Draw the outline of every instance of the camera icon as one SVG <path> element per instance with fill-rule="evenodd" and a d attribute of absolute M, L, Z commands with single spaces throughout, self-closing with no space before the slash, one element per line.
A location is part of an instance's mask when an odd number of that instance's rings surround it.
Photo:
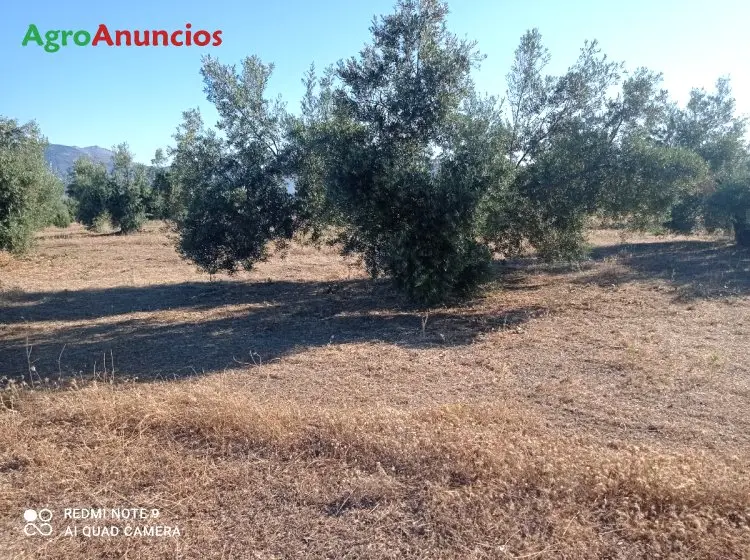
<path fill-rule="evenodd" d="M 46 508 L 38 510 L 28 509 L 24 512 L 23 517 L 26 522 L 23 531 L 26 536 L 32 536 L 36 535 L 45 536 L 50 536 L 53 530 L 50 522 L 53 516 L 52 511 Z"/>

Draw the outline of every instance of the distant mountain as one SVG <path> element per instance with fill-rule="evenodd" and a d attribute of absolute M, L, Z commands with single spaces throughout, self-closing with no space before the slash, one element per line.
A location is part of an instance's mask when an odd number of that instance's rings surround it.
<path fill-rule="evenodd" d="M 61 179 L 66 180 L 69 172 L 72 168 L 76 160 L 82 157 L 87 157 L 95 162 L 103 163 L 111 170 L 112 164 L 113 151 L 96 146 L 92 146 L 83 148 L 72 146 L 53 144 L 49 144 L 45 152 L 45 157 L 55 174 L 59 176 Z"/>

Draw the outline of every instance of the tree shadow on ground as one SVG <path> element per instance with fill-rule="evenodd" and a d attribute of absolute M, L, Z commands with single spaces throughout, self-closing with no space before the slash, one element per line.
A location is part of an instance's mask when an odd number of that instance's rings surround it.
<path fill-rule="evenodd" d="M 105 358 L 121 377 L 137 377 L 143 379 L 185 377 L 280 358 L 311 348 L 360 342 L 377 342 L 412 348 L 451 347 L 469 344 L 482 334 L 492 330 L 512 328 L 546 311 L 532 305 L 500 310 L 470 302 L 462 306 L 431 310 L 423 331 L 424 310 L 407 303 L 392 288 L 388 280 L 355 280 L 316 282 L 254 282 L 239 280 L 48 292 L 0 292 L 0 377 L 27 378 L 33 365 L 36 378 L 92 377 L 96 368 L 102 372 Z M 750 251 L 721 242 L 689 241 L 627 244 L 595 248 L 587 264 L 573 266 L 545 266 L 536 259 L 521 259 L 494 266 L 499 289 L 521 292 L 542 288 L 529 282 L 529 273 L 538 270 L 560 274 L 583 271 L 575 283 L 615 285 L 633 281 L 663 280 L 677 287 L 677 298 L 683 300 L 750 294 Z M 617 267 L 601 266 L 611 260 Z"/>
<path fill-rule="evenodd" d="M 238 281 L 198 282 L 168 285 L 35 293 L 17 292 L 0 294 L 0 376 L 28 378 L 31 365 L 37 378 L 93 377 L 96 366 L 101 373 L 105 360 L 114 366 L 118 376 L 145 379 L 182 377 L 219 371 L 261 360 L 265 363 L 308 348 L 359 342 L 380 342 L 408 347 L 453 346 L 469 344 L 480 334 L 495 329 L 513 327 L 543 312 L 541 308 L 491 309 L 474 307 L 431 310 L 425 329 L 421 328 L 424 311 L 404 302 L 385 281 L 351 280 L 326 282 L 260 282 Z"/>
<path fill-rule="evenodd" d="M 750 294 L 750 250 L 722 241 L 689 240 L 685 241 L 646 243 L 635 243 L 595 248 L 590 255 L 594 261 L 612 261 L 625 268 L 626 272 L 599 267 L 593 274 L 585 276 L 580 282 L 604 285 L 617 285 L 633 281 L 662 280 L 672 284 L 677 291 L 676 300 L 683 301 L 745 295 Z"/>

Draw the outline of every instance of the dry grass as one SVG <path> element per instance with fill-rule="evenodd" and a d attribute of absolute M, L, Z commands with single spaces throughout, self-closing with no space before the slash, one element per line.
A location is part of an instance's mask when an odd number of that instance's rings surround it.
<path fill-rule="evenodd" d="M 0 373 L 15 381 L 4 391 L 0 411 L 0 558 L 750 558 L 750 303 L 750 256 L 712 238 L 621 238 L 616 232 L 598 231 L 592 238 L 594 259 L 580 267 L 546 267 L 531 259 L 498 266 L 496 284 L 469 304 L 425 311 L 408 306 L 382 282 L 373 282 L 331 252 L 293 246 L 285 259 L 275 258 L 246 275 L 209 280 L 178 259 L 157 223 L 132 237 L 91 234 L 75 228 L 45 232 L 36 251 L 23 261 L 0 255 Z M 179 538 L 24 537 L 22 515 L 24 508 L 49 506 L 59 519 L 64 507 L 129 507 L 160 508 L 164 524 L 180 527 Z M 36 390 L 18 388 L 33 364 Z"/>

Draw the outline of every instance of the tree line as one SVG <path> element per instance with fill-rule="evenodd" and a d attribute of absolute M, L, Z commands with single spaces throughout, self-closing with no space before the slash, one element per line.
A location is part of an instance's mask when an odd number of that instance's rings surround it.
<path fill-rule="evenodd" d="M 151 166 L 136 164 L 126 145 L 116 147 L 113 169 L 79 159 L 70 176 L 68 210 L 89 227 L 104 215 L 124 233 L 137 230 L 148 216 L 173 220 L 179 232 L 178 252 L 210 273 L 248 269 L 268 256 L 269 244 L 285 245 L 296 233 L 311 241 L 336 243 L 344 254 L 359 255 L 372 276 L 388 275 L 402 291 L 419 302 L 432 303 L 472 292 L 486 276 L 494 252 L 512 256 L 530 246 L 547 259 L 572 259 L 583 254 L 585 229 L 592 217 L 620 221 L 638 229 L 658 225 L 684 234 L 700 228 L 733 232 L 738 245 L 750 246 L 750 155 L 745 139 L 745 120 L 737 115 L 728 79 L 718 79 L 714 91 L 693 90 L 684 108 L 672 101 L 661 85 L 661 75 L 642 67 L 628 73 L 623 63 L 608 60 L 596 41 L 585 42 L 578 57 L 563 75 L 547 74 L 550 56 L 537 29 L 526 32 L 517 47 L 503 97 L 478 94 L 471 77 L 483 60 L 475 42 L 460 39 L 446 28 L 447 5 L 439 0 L 399 0 L 393 13 L 373 20 L 371 42 L 359 53 L 317 74 L 313 65 L 304 78 L 306 89 L 299 112 L 291 114 L 281 98 L 270 98 L 267 89 L 274 67 L 251 55 L 237 67 L 205 56 L 201 69 L 207 97 L 220 116 L 216 128 L 206 127 L 198 110 L 186 111 L 166 155 L 159 150 Z M 44 170 L 38 129 L 3 119 L 0 124 L 0 247 L 13 249 L 24 235 L 50 222 L 59 209 L 59 188 Z M 45 211 L 33 219 L 18 217 L 46 197 Z"/>

